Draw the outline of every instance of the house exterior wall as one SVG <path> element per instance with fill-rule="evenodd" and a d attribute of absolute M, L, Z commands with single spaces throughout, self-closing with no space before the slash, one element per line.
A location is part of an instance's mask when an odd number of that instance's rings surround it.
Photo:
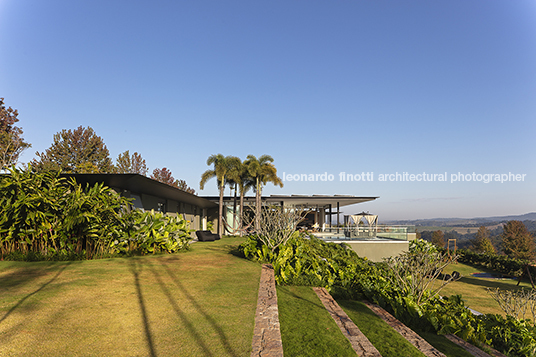
<path fill-rule="evenodd" d="M 385 258 L 387 258 L 398 255 L 405 251 L 409 251 L 409 241 L 345 241 L 344 243 L 349 246 L 353 250 L 361 257 L 366 257 L 370 260 L 374 262 L 381 262 Z"/>

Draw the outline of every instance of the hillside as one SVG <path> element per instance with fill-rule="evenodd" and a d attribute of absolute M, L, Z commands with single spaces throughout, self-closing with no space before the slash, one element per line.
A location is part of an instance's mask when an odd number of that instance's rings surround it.
<path fill-rule="evenodd" d="M 432 227 L 469 227 L 490 226 L 511 220 L 530 221 L 536 221 L 536 212 L 532 212 L 521 215 L 498 216 L 486 217 L 464 218 L 439 218 L 427 219 L 405 220 L 397 220 L 383 221 L 382 224 L 401 225 L 410 225 Z"/>

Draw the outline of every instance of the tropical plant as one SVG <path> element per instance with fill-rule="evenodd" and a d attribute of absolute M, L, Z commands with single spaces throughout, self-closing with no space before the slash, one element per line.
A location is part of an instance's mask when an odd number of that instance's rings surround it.
<path fill-rule="evenodd" d="M 247 192 L 253 187 L 254 183 L 250 176 L 246 165 L 239 159 L 234 161 L 228 176 L 229 176 L 228 183 L 234 185 L 234 195 L 235 193 L 233 209 L 234 215 L 233 219 L 238 218 L 238 229 L 236 229 L 241 237 L 245 231 L 243 226 L 244 220 L 244 197 Z M 239 207 L 239 211 L 237 215 L 236 211 L 236 204 L 237 206 L 236 198 L 237 190 L 240 196 Z M 233 226 L 236 226 L 235 221 L 233 221 Z"/>
<path fill-rule="evenodd" d="M 19 157 L 23 151 L 31 146 L 28 142 L 27 144 L 22 137 L 23 130 L 15 125 L 13 125 L 19 121 L 18 117 L 18 111 L 11 108 L 12 107 L 6 108 L 4 102 L 4 98 L 0 98 L 0 171 L 3 171 L 12 166 L 17 164 Z"/>
<path fill-rule="evenodd" d="M 277 175 L 277 170 L 273 164 L 274 159 L 268 155 L 261 155 L 258 159 L 253 155 L 248 155 L 245 162 L 249 175 L 255 183 L 254 184 L 254 189 L 256 194 L 255 225 L 255 230 L 260 230 L 261 212 L 261 204 L 262 190 L 263 186 L 270 182 L 278 186 L 283 187 L 283 184 L 281 180 Z"/>
<path fill-rule="evenodd" d="M 207 166 L 213 165 L 213 169 L 207 170 L 203 173 L 200 182 L 200 189 L 203 190 L 207 181 L 216 176 L 219 192 L 219 204 L 218 227 L 218 235 L 223 235 L 223 198 L 226 181 L 230 176 L 229 176 L 234 167 L 237 166 L 240 159 L 234 156 L 224 156 L 221 154 L 216 154 L 210 156 L 207 160 Z"/>
<path fill-rule="evenodd" d="M 161 214 L 145 213 L 137 210 L 129 211 L 129 201 L 101 183 L 90 186 L 83 187 L 76 182 L 74 178 L 67 179 L 59 177 L 58 171 L 33 172 L 30 166 L 26 170 L 10 169 L 10 175 L 0 175 L 0 259 L 61 260 L 66 259 L 90 259 L 119 254 L 143 254 L 159 252 L 173 252 L 188 248 L 188 241 L 191 240 L 188 222 L 181 217 L 169 217 Z"/>
<path fill-rule="evenodd" d="M 298 224 L 303 221 L 306 211 L 298 207 L 284 207 L 272 205 L 264 205 L 261 211 L 259 228 L 256 233 L 259 240 L 273 252 L 280 246 L 285 244 L 294 234 L 297 230 Z"/>
<path fill-rule="evenodd" d="M 386 261 L 387 272 L 386 277 L 394 288 L 400 291 L 405 295 L 410 296 L 418 306 L 422 306 L 426 301 L 435 298 L 444 287 L 451 282 L 460 278 L 460 276 L 445 276 L 442 282 L 438 287 L 434 288 L 434 283 L 442 274 L 443 269 L 451 263 L 451 258 L 447 252 L 442 253 L 438 251 L 435 245 L 422 240 L 411 242 L 410 250 L 397 256 L 388 258 Z"/>
<path fill-rule="evenodd" d="M 140 254 L 167 252 L 165 253 L 172 253 L 189 249 L 189 243 L 192 239 L 189 224 L 181 215 L 173 216 L 154 211 L 146 212 L 135 210 L 128 216 L 126 224 L 128 228 L 123 232 L 122 236 L 111 244 L 112 249 L 117 249 L 118 252 L 136 252 Z"/>
<path fill-rule="evenodd" d="M 506 315 L 509 315 L 517 319 L 525 319 L 527 311 L 531 313 L 533 324 L 536 322 L 536 290 L 521 289 L 519 290 L 492 289 L 488 288 L 487 290 L 490 295 L 499 305 Z"/>

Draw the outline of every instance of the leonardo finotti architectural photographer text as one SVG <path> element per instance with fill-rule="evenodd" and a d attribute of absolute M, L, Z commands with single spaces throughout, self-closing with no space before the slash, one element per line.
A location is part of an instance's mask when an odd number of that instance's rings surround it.
<path fill-rule="evenodd" d="M 474 172 L 465 174 L 460 172 L 449 174 L 447 172 L 441 173 L 428 173 L 424 172 L 415 174 L 406 172 L 382 173 L 376 175 L 372 172 L 351 173 L 341 172 L 337 175 L 325 172 L 313 174 L 292 174 L 283 172 L 282 177 L 282 181 L 293 181 L 304 182 L 309 181 L 332 182 L 336 180 L 342 182 L 369 182 L 373 181 L 384 182 L 448 182 L 452 183 L 467 182 L 480 182 L 485 183 L 498 182 L 502 183 L 509 182 L 520 182 L 525 181 L 526 174 L 504 173 L 487 173 L 483 174 Z"/>

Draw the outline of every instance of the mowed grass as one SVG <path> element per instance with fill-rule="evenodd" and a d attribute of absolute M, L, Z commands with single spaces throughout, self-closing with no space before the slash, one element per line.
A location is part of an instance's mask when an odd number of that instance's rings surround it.
<path fill-rule="evenodd" d="M 250 355 L 261 265 L 234 256 L 232 252 L 243 238 L 225 238 L 220 241 L 193 243 L 191 251 L 177 254 L 74 262 L 0 262 L 0 356 L 246 356 Z"/>
<path fill-rule="evenodd" d="M 279 317 L 284 353 L 285 357 L 294 356 L 357 356 L 352 348 L 350 343 L 342 333 L 311 287 L 297 286 L 277 286 L 277 292 Z"/>
<path fill-rule="evenodd" d="M 490 313 L 495 314 L 500 314 L 504 316 L 504 313 L 497 302 L 491 296 L 487 290 L 489 288 L 493 290 L 498 288 L 502 290 L 515 290 L 523 288 L 532 289 L 530 282 L 522 281 L 518 287 L 518 281 L 513 279 L 496 279 L 473 277 L 471 273 L 482 272 L 495 273 L 494 271 L 473 267 L 465 264 L 458 263 L 449 265 L 443 272 L 449 274 L 457 270 L 463 277 L 459 280 L 451 283 L 441 290 L 441 295 L 447 296 L 460 294 L 468 307 L 484 314 Z M 526 318 L 532 318 L 532 316 L 526 316 Z"/>
<path fill-rule="evenodd" d="M 393 329 L 364 304 L 360 302 L 349 300 L 337 300 L 337 302 L 360 330 L 378 350 L 382 357 L 397 357 L 401 356 L 410 357 L 424 357 L 425 355 L 416 348 L 401 335 Z"/>

